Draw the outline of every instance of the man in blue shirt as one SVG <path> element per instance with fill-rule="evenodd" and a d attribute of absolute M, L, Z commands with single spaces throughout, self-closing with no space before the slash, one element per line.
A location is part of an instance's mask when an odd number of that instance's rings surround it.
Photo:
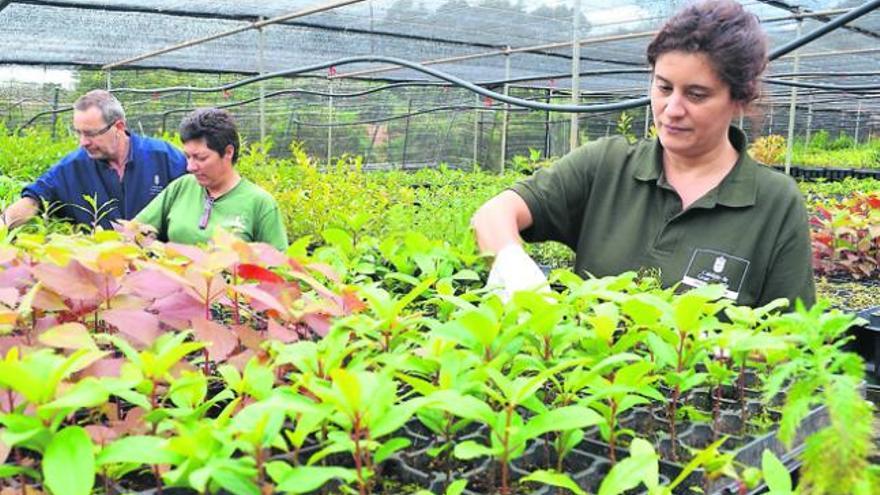
<path fill-rule="evenodd" d="M 83 195 L 94 196 L 98 206 L 106 204 L 105 210 L 110 209 L 97 224 L 109 230 L 112 221 L 132 218 L 172 181 L 186 172 L 186 160 L 182 153 L 167 142 L 130 133 L 126 128 L 125 116 L 120 102 L 107 91 L 93 90 L 80 97 L 74 104 L 73 129 L 79 137 L 80 148 L 66 156 L 34 182 L 23 189 L 21 199 L 11 205 L 0 217 L 0 226 L 15 227 L 34 216 L 43 202 L 59 206 L 53 213 L 78 223 L 94 226 L 94 213 Z"/>

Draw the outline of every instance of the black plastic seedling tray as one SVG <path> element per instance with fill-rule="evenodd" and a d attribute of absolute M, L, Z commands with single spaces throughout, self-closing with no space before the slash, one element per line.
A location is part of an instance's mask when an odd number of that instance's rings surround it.
<path fill-rule="evenodd" d="M 806 437 L 824 427 L 829 422 L 825 407 L 814 408 L 802 422 L 791 449 L 786 449 L 777 436 L 777 426 L 772 426 L 763 434 L 749 434 L 749 428 L 741 429 L 741 404 L 734 400 L 724 399 L 726 409 L 720 416 L 719 438 L 726 434 L 730 437 L 721 450 L 733 454 L 737 463 L 760 468 L 764 449 L 770 449 L 792 473 L 800 466 L 799 455 L 803 449 Z M 602 440 L 596 427 L 586 431 L 585 438 L 564 460 L 563 471 L 583 489 L 589 493 L 597 493 L 601 481 L 611 468 L 609 445 Z M 424 468 L 427 446 L 414 452 L 396 456 L 395 462 L 399 464 L 386 473 L 399 480 L 422 486 L 436 493 L 443 491 L 448 480 L 441 470 L 433 471 Z M 654 429 L 653 441 L 659 452 L 669 451 L 670 439 L 664 434 L 668 425 L 661 409 L 638 408 L 621 417 L 621 424 L 634 430 Z M 556 467 L 555 451 L 541 440 L 534 443 L 511 465 L 510 478 L 513 483 L 535 470 Z M 708 479 L 704 470 L 695 470 L 675 490 L 676 494 L 693 494 L 692 487 L 704 489 L 707 495 L 739 495 L 741 491 L 737 481 L 729 478 Z M 498 467 L 487 459 L 459 464 L 451 479 L 469 479 L 467 495 L 482 494 L 481 481 L 498 481 Z M 681 451 L 702 448 L 716 440 L 710 423 L 677 423 L 679 430 L 678 440 Z M 678 463 L 663 459 L 659 465 L 661 480 L 665 483 L 677 478 L 687 462 Z M 746 400 L 746 408 L 754 415 L 760 410 L 778 425 L 779 413 L 771 409 L 765 410 L 756 398 Z M 556 488 L 547 486 L 535 488 L 530 484 L 517 487 L 517 494 L 550 495 L 556 493 Z M 689 402 L 703 409 L 706 405 L 705 391 L 690 394 Z M 626 448 L 619 447 L 615 450 L 617 459 L 624 459 L 628 454 Z M 761 493 L 765 488 L 761 486 L 747 492 L 751 495 Z M 473 433 L 471 437 L 488 434 L 483 430 Z M 644 490 L 632 490 L 631 495 L 642 494 Z M 411 436 L 418 438 L 420 434 L 410 430 Z M 751 397 L 757 397 L 757 391 L 749 391 Z M 741 430 L 746 433 L 735 434 Z"/>
<path fill-rule="evenodd" d="M 876 379 L 880 379 L 880 305 L 860 311 L 857 315 L 868 322 L 865 325 L 854 327 L 853 332 L 855 336 L 855 351 L 861 355 L 865 360 L 868 373 L 872 375 Z"/>

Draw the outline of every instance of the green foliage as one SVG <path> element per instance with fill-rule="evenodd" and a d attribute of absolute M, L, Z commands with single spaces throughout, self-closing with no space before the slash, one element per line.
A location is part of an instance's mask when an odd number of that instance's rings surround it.
<path fill-rule="evenodd" d="M 623 136 L 631 143 L 636 143 L 637 138 L 632 128 L 634 119 L 627 111 L 622 111 L 619 116 L 617 121 L 616 128 L 618 134 Z"/>
<path fill-rule="evenodd" d="M 784 137 L 780 135 L 769 135 L 767 136 L 762 136 L 755 140 L 749 147 L 749 154 L 756 160 L 761 163 L 768 164 L 776 164 L 781 163 L 784 159 L 786 148 L 786 141 Z"/>
<path fill-rule="evenodd" d="M 541 168 L 548 167 L 556 160 L 554 159 L 543 159 L 541 155 L 541 151 L 535 148 L 529 147 L 529 156 L 516 155 L 511 158 L 509 168 L 513 171 L 520 174 L 531 174 Z"/>
<path fill-rule="evenodd" d="M 847 135 L 842 135 L 831 142 L 826 131 L 819 131 L 811 137 L 810 142 L 806 143 L 800 139 L 794 141 L 792 148 L 792 163 L 800 166 L 869 169 L 880 168 L 880 138 L 873 138 L 856 144 L 853 138 Z"/>
<path fill-rule="evenodd" d="M 870 495 L 880 484 L 880 474 L 869 466 L 868 458 L 874 450 L 872 425 L 873 421 L 873 406 L 859 394 L 858 378 L 845 376 L 834 377 L 824 391 L 824 400 L 830 416 L 830 425 L 809 438 L 803 455 L 804 467 L 799 486 L 805 493 L 820 495 Z"/>
<path fill-rule="evenodd" d="M 44 483 L 54 495 L 87 495 L 91 493 L 95 478 L 95 457 L 93 443 L 84 429 L 77 426 L 72 426 L 59 431 L 48 445 L 42 462 Z"/>
<path fill-rule="evenodd" d="M 814 269 L 818 275 L 848 275 L 858 279 L 875 276 L 880 270 L 880 196 L 874 194 L 853 193 L 839 201 L 829 200 L 815 205 L 816 214 L 811 218 L 812 230 L 813 260 Z"/>
<path fill-rule="evenodd" d="M 835 139 L 831 140 L 827 131 L 821 130 L 812 135 L 809 142 L 797 137 L 792 144 L 792 163 L 797 166 L 841 168 L 871 169 L 880 167 L 880 138 L 874 138 L 858 143 L 851 136 L 844 134 Z M 770 165 L 778 165 L 784 163 L 786 150 L 786 139 L 779 135 L 760 136 L 750 145 L 749 150 L 751 156 L 760 162 Z"/>
<path fill-rule="evenodd" d="M 793 487 L 790 472 L 772 451 L 765 449 L 762 455 L 762 468 L 764 479 L 769 491 L 769 495 L 793 495 L 792 488 Z"/>
<path fill-rule="evenodd" d="M 802 192 L 808 198 L 808 204 L 813 208 L 814 202 L 827 201 L 829 197 L 836 196 L 846 196 L 852 193 L 868 193 L 880 190 L 880 180 L 874 179 L 858 179 L 849 177 L 843 180 L 827 182 L 823 181 L 819 181 L 809 182 L 805 181 L 798 184 Z"/>
<path fill-rule="evenodd" d="M 278 196 L 296 238 L 286 257 L 268 254 L 220 232 L 209 248 L 131 243 L 128 231 L 62 236 L 51 226 L 19 232 L 13 244 L 0 244 L 0 288 L 0 313 L 0 331 L 11 349 L 0 363 L 0 400 L 11 395 L 14 406 L 0 408 L 3 442 L 21 456 L 0 467 L 0 476 L 37 481 L 58 478 L 57 460 L 86 448 L 79 429 L 104 425 L 118 437 L 88 439 L 92 455 L 64 486 L 80 491 L 96 477 L 122 481 L 136 473 L 152 475 L 157 485 L 252 495 L 267 489 L 301 494 L 321 489 L 366 493 L 378 490 L 383 462 L 420 450 L 446 472 L 447 494 L 460 493 L 466 480 L 455 481 L 464 459 L 491 457 L 502 467 L 501 490 L 512 489 L 511 464 L 538 441 L 557 455 L 519 481 L 546 484 L 577 493 L 588 490 L 563 474 L 563 460 L 588 437 L 629 449 L 597 489 L 611 495 L 642 486 L 652 495 L 667 495 L 697 468 L 710 480 L 723 477 L 753 484 L 756 472 L 739 466 L 722 438 L 702 451 L 681 453 L 685 475 L 663 487 L 656 469 L 661 455 L 638 432 L 621 427 L 619 414 L 639 408 L 667 416 L 673 437 L 685 411 L 690 421 L 707 421 L 706 411 L 695 408 L 688 392 L 703 384 L 732 388 L 746 371 L 760 376 L 766 403 L 783 400 L 782 439 L 793 440 L 801 420 L 823 402 L 829 405 L 830 427 L 806 443 L 804 483 L 819 491 L 836 479 L 843 494 L 877 482 L 867 464 L 870 409 L 854 390 L 862 362 L 841 350 L 851 318 L 819 307 L 779 316 L 779 303 L 756 309 L 734 307 L 713 286 L 680 295 L 634 273 L 586 281 L 565 269 L 551 275 L 557 293 L 519 293 L 507 304 L 482 289 L 487 264 L 476 252 L 467 222 L 474 208 L 521 176 L 438 171 L 364 173 L 359 158 L 344 157 L 329 166 L 309 157 L 297 143 L 285 159 L 272 158 L 269 142 L 245 147 L 239 168 Z M 779 466 L 768 459 L 763 468 L 775 491 L 787 489 Z M 410 445 L 409 430 L 420 424 L 429 447 Z M 753 420 L 747 426 L 763 433 L 775 425 Z M 723 347 L 731 357 L 718 358 L 714 349 Z"/>
<path fill-rule="evenodd" d="M 44 172 L 66 154 L 76 149 L 78 144 L 74 137 L 65 135 L 53 139 L 51 133 L 45 129 L 31 128 L 24 130 L 20 136 L 8 129 L 0 122 L 0 170 L 2 174 L 0 178 L 4 177 L 18 181 L 30 182 Z"/>

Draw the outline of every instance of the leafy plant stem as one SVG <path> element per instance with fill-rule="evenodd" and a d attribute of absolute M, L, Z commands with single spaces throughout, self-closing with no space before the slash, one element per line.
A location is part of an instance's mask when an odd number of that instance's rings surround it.
<path fill-rule="evenodd" d="M 680 394 L 680 386 L 676 385 L 673 391 L 673 393 L 669 408 L 670 437 L 671 451 L 671 458 L 674 462 L 678 462 L 676 444 L 677 440 L 676 429 L 676 424 L 677 404 Z"/>
<path fill-rule="evenodd" d="M 744 355 L 740 368 L 737 385 L 739 401 L 740 401 L 741 409 L 742 428 L 745 428 L 747 417 L 747 411 L 745 393 L 746 360 L 746 356 Z"/>
<path fill-rule="evenodd" d="M 205 306 L 205 316 L 206 320 L 211 321 L 210 305 L 210 301 L 211 285 L 212 279 L 208 279 L 206 283 Z"/>
<path fill-rule="evenodd" d="M 156 465 L 152 465 L 152 471 L 156 484 L 156 489 L 158 494 L 161 495 L 162 493 L 162 486 L 161 475 L 159 471 L 159 467 Z"/>
<path fill-rule="evenodd" d="M 262 488 L 265 483 L 265 472 L 264 468 L 265 456 L 265 449 L 258 447 L 255 452 L 255 458 L 257 473 L 257 480 L 258 486 Z"/>
<path fill-rule="evenodd" d="M 674 388 L 672 398 L 669 407 L 670 439 L 671 451 L 671 458 L 674 462 L 678 462 L 676 444 L 677 440 L 676 429 L 677 404 L 680 396 L 681 390 L 680 384 L 677 383 Z M 682 331 L 679 336 L 679 343 L 677 351 L 677 358 L 676 373 L 680 373 L 683 369 L 683 362 L 684 350 L 686 339 L 686 334 Z"/>
<path fill-rule="evenodd" d="M 612 466 L 616 465 L 616 424 L 616 418 L 618 403 L 612 399 L 610 401 L 610 409 L 611 411 L 609 419 L 609 455 Z"/>
<path fill-rule="evenodd" d="M 501 495 L 510 495 L 508 462 L 509 454 L 509 440 L 511 423 L 513 411 L 513 404 L 507 406 L 506 411 L 505 428 L 502 440 L 501 438 L 503 450 L 501 458 Z"/>
<path fill-rule="evenodd" d="M 443 453 L 443 459 L 446 475 L 446 482 L 447 486 L 452 482 L 451 465 L 451 449 L 446 449 Z M 444 414 L 445 418 L 444 431 L 444 441 L 451 444 L 452 438 L 452 434 L 451 429 L 453 418 L 451 414 L 447 410 Z"/>
<path fill-rule="evenodd" d="M 19 473 L 19 483 L 21 491 L 21 495 L 26 495 L 27 491 L 26 490 L 26 481 L 24 473 Z M 16 465 L 22 466 L 22 458 L 21 453 L 18 448 L 13 449 Z"/>
<path fill-rule="evenodd" d="M 367 488 L 363 473 L 363 460 L 360 442 L 361 431 L 360 424 L 360 413 L 355 413 L 353 429 L 353 437 L 355 448 L 354 459 L 359 490 L 359 495 L 367 495 Z"/>
<path fill-rule="evenodd" d="M 240 308 L 239 295 L 237 291 L 233 291 L 234 321 L 236 325 L 241 325 L 241 317 Z M 236 286 L 239 284 L 238 272 L 239 270 L 239 264 L 240 263 L 236 262 L 233 267 L 232 274 L 233 272 L 233 285 Z"/>
<path fill-rule="evenodd" d="M 35 311 L 31 311 L 31 322 L 30 331 L 25 334 L 26 341 L 28 345 L 32 345 L 33 341 L 33 337 L 36 333 L 36 326 L 37 320 Z"/>
<path fill-rule="evenodd" d="M 151 410 L 154 410 L 158 408 L 158 399 L 156 391 L 158 384 L 156 381 L 152 381 L 152 385 L 150 393 L 150 398 Z M 154 436 L 157 432 L 158 422 L 152 422 L 152 433 Z"/>
<path fill-rule="evenodd" d="M 720 408 L 721 390 L 722 385 L 719 383 L 714 387 L 713 392 L 713 410 L 712 414 L 713 418 L 713 442 L 717 440 L 719 429 Z"/>
<path fill-rule="evenodd" d="M 104 490 L 104 493 L 107 494 L 111 493 L 110 488 L 109 480 L 109 476 L 107 474 L 106 468 L 102 470 L 102 478 Z"/>

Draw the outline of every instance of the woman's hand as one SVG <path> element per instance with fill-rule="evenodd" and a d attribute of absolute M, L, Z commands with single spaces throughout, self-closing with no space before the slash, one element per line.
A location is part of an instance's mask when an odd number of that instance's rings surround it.
<path fill-rule="evenodd" d="M 524 250 L 521 244 L 515 242 L 509 244 L 498 252 L 489 274 L 486 286 L 491 290 L 495 290 L 505 303 L 509 301 L 515 292 L 525 290 L 534 290 L 549 291 L 548 281 L 542 270 Z"/>

